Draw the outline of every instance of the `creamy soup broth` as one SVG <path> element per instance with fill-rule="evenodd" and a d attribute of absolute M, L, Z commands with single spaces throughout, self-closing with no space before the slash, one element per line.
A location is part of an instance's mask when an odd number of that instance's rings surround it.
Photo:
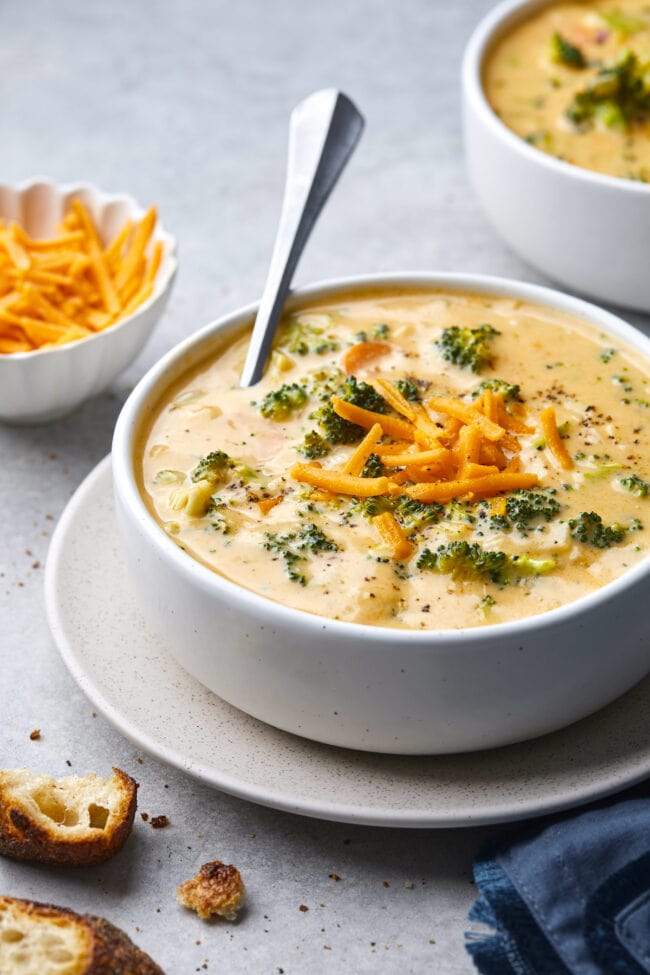
<path fill-rule="evenodd" d="M 648 367 L 637 354 L 584 321 L 541 307 L 506 298 L 438 292 L 383 292 L 349 296 L 303 308 L 284 320 L 265 379 L 252 389 L 238 387 L 248 339 L 246 334 L 179 380 L 160 401 L 141 445 L 141 491 L 156 521 L 187 554 L 241 586 L 286 605 L 331 618 L 381 626 L 420 629 L 455 629 L 509 621 L 545 612 L 580 597 L 618 577 L 647 555 L 650 525 L 648 430 L 650 393 Z M 293 474 L 343 471 L 368 430 L 358 428 L 350 443 L 330 443 L 320 418 L 351 372 L 358 384 L 401 383 L 405 398 L 427 416 L 434 435 L 427 447 L 393 435 L 381 435 L 365 474 L 389 478 L 391 494 L 368 499 L 316 488 Z M 470 492 L 440 504 L 421 502 L 416 512 L 403 503 L 414 483 L 437 484 L 438 468 L 391 468 L 389 451 L 415 454 L 433 445 L 449 483 L 461 481 L 463 471 L 495 470 L 494 443 L 502 453 L 501 469 L 518 470 L 538 480 L 531 490 L 552 508 L 519 523 L 517 511 L 505 508 L 512 491 L 475 499 Z M 497 441 L 484 441 L 473 462 L 462 458 L 463 424 L 430 404 L 457 403 L 478 413 L 483 407 L 512 428 Z M 453 328 L 478 329 L 491 328 L 479 371 L 445 357 L 444 336 L 453 337 Z M 465 554 L 503 552 L 508 565 L 494 571 L 473 576 L 452 544 L 466 541 Z M 570 466 L 564 468 L 550 448 L 539 416 L 551 407 Z M 405 541 L 392 546 L 373 519 L 387 508 Z M 214 481 L 201 479 L 201 459 L 212 454 L 223 461 Z M 502 380 L 490 395 L 499 399 L 501 412 L 479 392 L 481 382 Z M 406 424 L 406 418 L 388 405 L 385 415 Z M 579 521 L 584 513 L 599 516 L 599 524 Z M 276 400 L 289 412 L 272 414 Z M 456 553 L 455 558 L 439 559 L 437 552 Z M 532 574 L 520 573 L 530 563 Z"/>
<path fill-rule="evenodd" d="M 592 2 L 552 3 L 519 24 L 497 42 L 484 65 L 484 90 L 493 109 L 508 127 L 531 144 L 557 158 L 593 171 L 633 180 L 650 181 L 650 4 L 645 0 L 596 0 Z M 632 84 L 639 90 L 632 96 L 627 90 Z"/>

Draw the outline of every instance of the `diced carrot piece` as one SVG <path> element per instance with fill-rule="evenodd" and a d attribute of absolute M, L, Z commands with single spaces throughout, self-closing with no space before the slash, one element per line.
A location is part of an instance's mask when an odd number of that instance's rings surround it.
<path fill-rule="evenodd" d="M 277 497 L 266 498 L 258 500 L 257 503 L 258 507 L 262 513 L 266 515 L 271 510 L 280 503 L 282 502 L 284 496 L 275 496 Z"/>
<path fill-rule="evenodd" d="M 367 364 L 375 359 L 387 354 L 393 349 L 389 343 L 373 341 L 364 341 L 354 345 L 345 352 L 342 358 L 343 368 L 348 375 L 353 374 L 359 369 L 364 368 Z"/>

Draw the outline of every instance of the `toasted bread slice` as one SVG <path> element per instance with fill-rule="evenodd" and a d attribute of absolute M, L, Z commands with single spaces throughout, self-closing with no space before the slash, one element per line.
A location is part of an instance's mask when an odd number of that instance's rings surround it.
<path fill-rule="evenodd" d="M 79 915 L 68 909 L 4 896 L 0 896 L 0 972 L 15 975 L 118 975 L 164 975 L 162 969 L 145 953 L 132 943 L 126 934 L 102 918 L 86 915 Z"/>
<path fill-rule="evenodd" d="M 230 920 L 235 920 L 244 903 L 245 887 L 239 871 L 235 866 L 224 864 L 216 859 L 201 866 L 198 874 L 193 878 L 181 884 L 177 890 L 177 899 L 182 905 L 195 911 L 203 920 L 218 915 Z"/>
<path fill-rule="evenodd" d="M 73 776 L 57 779 L 19 769 L 0 771 L 0 854 L 51 864 L 74 866 L 96 864 L 108 859 L 121 849 L 131 830 L 136 809 L 137 782 L 118 769 L 113 769 L 114 775 L 107 780 L 92 773 L 83 777 Z"/>

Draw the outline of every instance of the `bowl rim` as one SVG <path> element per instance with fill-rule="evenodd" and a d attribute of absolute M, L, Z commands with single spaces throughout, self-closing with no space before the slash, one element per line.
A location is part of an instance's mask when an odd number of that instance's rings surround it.
<path fill-rule="evenodd" d="M 80 339 L 65 344 L 0 355 L 0 369 L 5 368 L 5 364 L 13 362 L 35 361 L 38 357 L 69 353 L 72 348 L 78 348 L 110 334 L 115 334 L 145 314 L 154 303 L 171 287 L 178 269 L 177 246 L 176 238 L 166 230 L 159 218 L 154 233 L 155 239 L 161 240 L 165 247 L 164 255 L 158 270 L 151 295 L 130 315 L 99 331 Z M 129 193 L 121 192 L 112 193 L 104 190 L 90 181 L 75 181 L 59 183 L 45 176 L 34 176 L 16 183 L 0 182 L 0 193 L 5 190 L 18 193 L 24 193 L 36 187 L 46 187 L 62 196 L 86 191 L 103 205 L 108 202 L 125 202 L 136 217 L 141 217 L 146 212 L 142 205 Z"/>
<path fill-rule="evenodd" d="M 137 383 L 123 406 L 116 423 L 112 446 L 112 463 L 115 494 L 136 521 L 150 548 L 188 583 L 208 594 L 218 595 L 253 621 L 263 618 L 273 624 L 315 634 L 327 631 L 348 641 L 371 640 L 376 644 L 444 647 L 512 639 L 565 624 L 618 597 L 620 593 L 650 575 L 650 555 L 617 578 L 578 599 L 542 613 L 512 621 L 475 627 L 443 630 L 384 627 L 334 619 L 284 605 L 217 574 L 180 548 L 155 521 L 139 490 L 135 473 L 136 435 L 166 387 L 202 359 L 195 351 L 223 333 L 244 328 L 254 318 L 259 302 L 254 302 L 224 315 L 196 331 L 167 352 Z M 323 280 L 291 291 L 287 304 L 301 306 L 305 301 L 326 300 L 337 294 L 384 287 L 459 291 L 520 299 L 578 316 L 642 353 L 650 364 L 650 338 L 618 316 L 583 299 L 544 286 L 495 276 L 458 272 L 382 272 Z"/>
<path fill-rule="evenodd" d="M 482 81 L 482 72 L 485 59 L 495 41 L 511 27 L 543 7 L 551 6 L 560 0 L 502 0 L 481 19 L 474 29 L 465 47 L 461 67 L 461 84 L 467 100 L 473 110 L 496 137 L 502 140 L 509 148 L 533 163 L 547 168 L 553 173 L 611 190 L 644 196 L 650 193 L 650 184 L 598 172 L 555 158 L 527 142 L 502 122 L 487 100 Z"/>

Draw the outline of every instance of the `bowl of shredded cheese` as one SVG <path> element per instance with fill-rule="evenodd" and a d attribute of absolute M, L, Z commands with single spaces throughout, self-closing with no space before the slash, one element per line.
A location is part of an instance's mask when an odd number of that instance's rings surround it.
<path fill-rule="evenodd" d="M 40 178 L 17 186 L 0 185 L 0 421 L 19 423 L 42 422 L 64 416 L 87 399 L 102 392 L 141 350 L 166 305 L 177 267 L 174 238 L 162 228 L 154 206 L 146 211 L 127 195 L 105 193 L 89 183 L 58 185 Z"/>

